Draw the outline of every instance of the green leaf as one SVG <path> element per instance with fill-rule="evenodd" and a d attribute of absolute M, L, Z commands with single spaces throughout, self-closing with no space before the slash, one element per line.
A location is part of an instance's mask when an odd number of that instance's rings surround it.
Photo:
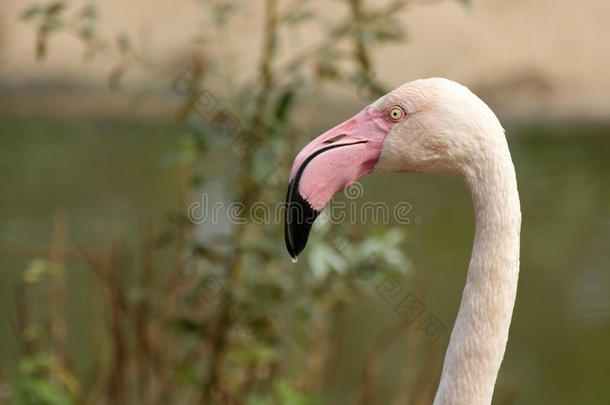
<path fill-rule="evenodd" d="M 41 27 L 42 32 L 48 33 L 59 30 L 63 27 L 63 23 L 60 21 L 54 18 L 50 18 L 46 19 Z"/>
<path fill-rule="evenodd" d="M 278 53 L 280 44 L 279 37 L 276 32 L 273 32 L 270 39 L 270 51 L 271 55 L 275 55 Z"/>
<path fill-rule="evenodd" d="M 405 33 L 399 27 L 390 25 L 386 27 L 380 27 L 373 31 L 373 35 L 376 40 L 380 42 L 399 41 L 405 39 Z"/>
<path fill-rule="evenodd" d="M 68 393 L 64 391 L 60 388 L 48 381 L 41 380 L 37 380 L 35 384 L 32 385 L 33 390 L 40 400 L 39 404 L 52 405 L 66 405 L 71 404 L 74 402 Z"/>
<path fill-rule="evenodd" d="M 191 163 L 195 161 L 197 157 L 197 143 L 195 139 L 189 134 L 185 134 L 179 141 L 181 153 L 181 158 L 183 162 Z"/>
<path fill-rule="evenodd" d="M 180 365 L 176 367 L 174 371 L 179 379 L 185 383 L 189 385 L 194 387 L 198 387 L 200 383 L 198 378 L 194 370 L 190 367 Z"/>
<path fill-rule="evenodd" d="M 82 14 L 82 25 L 80 33 L 81 37 L 85 40 L 91 40 L 95 37 L 97 20 L 96 22 L 97 11 L 94 5 L 90 4 L 83 9 Z"/>
<path fill-rule="evenodd" d="M 299 10 L 292 13 L 288 14 L 285 18 L 286 23 L 293 25 L 301 23 L 311 19 L 315 16 L 315 11 L 308 9 L 304 10 Z"/>
<path fill-rule="evenodd" d="M 97 10 L 94 4 L 89 4 L 84 7 L 84 8 L 82 12 L 82 16 L 85 18 L 92 19 L 96 18 L 97 14 Z"/>
<path fill-rule="evenodd" d="M 52 361 L 51 357 L 46 354 L 43 353 L 23 358 L 19 364 L 19 371 L 21 375 L 27 376 L 32 375 L 45 370 L 49 367 Z"/>
<path fill-rule="evenodd" d="M 37 60 L 41 60 L 46 56 L 47 46 L 46 40 L 46 36 L 42 31 L 38 38 L 36 45 L 36 56 Z"/>
<path fill-rule="evenodd" d="M 44 260 L 40 259 L 34 259 L 30 264 L 25 270 L 23 274 L 23 279 L 28 283 L 35 283 L 41 280 L 43 276 L 49 272 L 50 268 L 49 263 Z"/>
<path fill-rule="evenodd" d="M 45 12 L 48 16 L 54 16 L 58 14 L 65 9 L 66 6 L 65 6 L 64 2 L 60 1 L 53 3 L 46 7 Z"/>
<path fill-rule="evenodd" d="M 88 22 L 83 25 L 83 26 L 81 30 L 81 37 L 86 40 L 90 40 L 94 38 L 95 34 L 95 26 L 94 22 Z"/>
<path fill-rule="evenodd" d="M 279 381 L 274 384 L 274 391 L 278 399 L 278 402 L 282 405 L 313 405 L 313 400 L 284 381 Z"/>
<path fill-rule="evenodd" d="M 119 51 L 123 54 L 127 53 L 130 49 L 131 47 L 129 39 L 126 34 L 122 33 L 117 36 L 116 41 Z"/>
<path fill-rule="evenodd" d="M 278 354 L 276 348 L 270 346 L 258 344 L 254 344 L 243 349 L 235 352 L 235 360 L 242 364 L 252 364 L 259 365 L 270 364 L 278 360 Z"/>
<path fill-rule="evenodd" d="M 273 405 L 273 401 L 272 403 L 271 400 L 262 397 L 256 396 L 250 396 L 247 400 L 246 404 L 249 405 Z"/>
<path fill-rule="evenodd" d="M 38 6 L 34 6 L 26 9 L 22 14 L 21 18 L 25 21 L 29 20 L 39 15 L 43 12 L 42 8 Z"/>
<path fill-rule="evenodd" d="M 286 121 L 287 114 L 292 104 L 294 97 L 294 93 L 293 89 L 289 89 L 283 93 L 280 97 L 276 104 L 274 116 L 275 116 L 276 120 L 282 123 Z"/>
<path fill-rule="evenodd" d="M 202 325 L 190 319 L 183 317 L 179 317 L 181 318 L 176 318 L 168 322 L 168 327 L 173 330 L 189 334 L 193 334 L 202 335 L 204 331 Z"/>
<path fill-rule="evenodd" d="M 345 272 L 347 265 L 346 260 L 333 249 L 328 247 L 321 243 L 320 245 L 312 246 L 308 257 L 310 262 L 312 273 L 317 280 L 321 281 L 326 279 L 331 270 L 341 273 Z"/>
<path fill-rule="evenodd" d="M 228 2 L 230 3 L 221 4 L 215 8 L 215 22 L 219 25 L 224 25 L 230 19 L 231 15 L 236 9 L 236 4 Z"/>

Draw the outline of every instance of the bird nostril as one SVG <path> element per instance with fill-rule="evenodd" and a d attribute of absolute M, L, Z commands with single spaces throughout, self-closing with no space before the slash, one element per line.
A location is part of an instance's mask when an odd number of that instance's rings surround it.
<path fill-rule="evenodd" d="M 335 142 L 347 136 L 347 134 L 341 134 L 325 141 L 323 142 L 326 144 L 330 144 Z"/>

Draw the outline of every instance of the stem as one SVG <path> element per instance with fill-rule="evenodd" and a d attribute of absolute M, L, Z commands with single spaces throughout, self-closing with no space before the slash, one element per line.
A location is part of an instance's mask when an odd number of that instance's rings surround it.
<path fill-rule="evenodd" d="M 253 119 L 253 129 L 245 136 L 251 136 L 257 138 L 252 142 L 248 142 L 248 150 L 245 151 L 245 155 L 249 157 L 258 144 L 259 134 L 266 130 L 264 118 L 271 91 L 274 85 L 274 75 L 272 65 L 274 54 L 274 43 L 276 39 L 277 31 L 277 0 L 266 0 L 265 4 L 264 27 L 264 31 L 261 57 L 258 70 L 259 70 L 260 89 L 256 99 L 255 113 Z M 241 165 L 245 169 L 249 169 L 249 166 Z M 248 177 L 250 172 L 245 173 Z M 249 188 L 252 184 L 247 184 Z"/>
<path fill-rule="evenodd" d="M 151 240 L 151 231 L 150 220 L 147 218 L 142 220 L 141 227 L 142 234 L 141 238 L 140 253 L 141 267 L 138 279 L 138 288 L 141 295 L 140 302 L 136 305 L 135 312 L 134 331 L 137 344 L 135 356 L 138 378 L 138 392 L 140 404 L 146 404 L 150 403 L 150 366 L 151 348 L 148 329 L 150 322 L 150 313 L 149 306 L 150 294 L 154 280 L 153 255 Z"/>
<path fill-rule="evenodd" d="M 53 232 L 50 250 L 51 272 L 51 310 L 50 329 L 52 346 L 55 354 L 62 369 L 72 371 L 71 363 L 66 348 L 66 334 L 67 330 L 66 317 L 65 292 L 66 288 L 65 283 L 65 261 L 64 254 L 66 250 L 68 229 L 67 220 L 66 216 L 61 213 L 55 213 L 53 220 Z"/>
<path fill-rule="evenodd" d="M 315 386 L 321 374 L 322 374 L 326 351 L 326 328 L 323 322 L 317 322 L 312 325 L 311 341 L 308 350 L 308 355 L 305 362 L 305 372 L 300 385 L 302 390 L 305 392 L 310 392 Z"/>
<path fill-rule="evenodd" d="M 220 313 L 213 329 L 214 334 L 212 338 L 209 376 L 202 388 L 202 399 L 204 404 L 209 404 L 216 394 L 221 394 L 226 397 L 227 393 L 222 388 L 220 382 L 227 344 L 227 336 L 231 326 L 231 305 L 233 286 L 241 277 L 243 266 L 243 257 L 242 242 L 246 229 L 246 225 L 238 225 L 234 227 L 233 239 L 235 246 L 234 254 L 227 263 L 227 283 L 222 293 Z M 277 0 L 265 0 L 265 20 L 262 55 L 259 67 L 261 86 L 257 99 L 257 109 L 253 121 L 255 127 L 251 134 L 256 134 L 264 130 L 264 116 L 270 93 L 274 83 L 272 69 L 274 41 L 277 29 Z M 248 208 L 255 199 L 257 192 L 254 181 L 251 177 L 252 169 L 252 163 L 251 148 L 256 147 L 255 143 L 249 143 L 250 147 L 245 153 L 240 168 L 240 183 L 237 188 L 239 192 L 238 200 Z"/>
<path fill-rule="evenodd" d="M 354 39 L 356 50 L 356 58 L 364 73 L 369 73 L 371 70 L 371 64 L 363 33 L 361 27 L 363 21 L 362 2 L 361 0 L 349 0 L 352 15 L 355 22 L 355 33 L 353 37 Z"/>
<path fill-rule="evenodd" d="M 340 371 L 340 362 L 343 355 L 345 344 L 345 339 L 347 334 L 347 330 L 344 326 L 347 322 L 347 305 L 340 301 L 333 312 L 333 316 L 332 325 L 335 325 L 334 340 L 329 355 L 328 364 L 330 365 L 328 368 L 324 383 L 324 390 L 328 392 L 335 387 Z"/>
<path fill-rule="evenodd" d="M 374 389 L 379 369 L 379 364 L 381 356 L 388 348 L 391 342 L 403 333 L 410 325 L 402 319 L 400 320 L 380 335 L 379 335 L 372 348 L 369 352 L 366 358 L 360 383 L 356 396 L 357 400 L 356 403 L 367 404 L 374 403 Z"/>
<path fill-rule="evenodd" d="M 259 66 L 262 88 L 258 98 L 259 106 L 259 111 L 264 111 L 267 101 L 269 93 L 273 85 L 273 77 L 271 67 L 274 50 L 274 43 L 277 32 L 277 0 L 266 0 L 265 5 L 265 21 L 263 43 L 261 62 Z"/>

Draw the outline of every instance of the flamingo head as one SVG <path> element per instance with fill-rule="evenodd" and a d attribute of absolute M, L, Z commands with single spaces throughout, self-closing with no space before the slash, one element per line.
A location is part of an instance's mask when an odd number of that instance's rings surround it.
<path fill-rule="evenodd" d="M 467 177 L 477 170 L 479 160 L 485 158 L 486 150 L 507 145 L 499 121 L 487 105 L 462 85 L 446 79 L 432 78 L 409 82 L 386 94 L 351 118 L 314 139 L 297 154 L 293 164 L 287 194 L 285 224 L 285 239 L 288 252 L 294 259 L 304 249 L 313 222 L 335 194 L 349 187 L 359 178 L 367 173 L 408 172 L 444 173 Z M 498 131 L 487 130 L 491 125 Z"/>

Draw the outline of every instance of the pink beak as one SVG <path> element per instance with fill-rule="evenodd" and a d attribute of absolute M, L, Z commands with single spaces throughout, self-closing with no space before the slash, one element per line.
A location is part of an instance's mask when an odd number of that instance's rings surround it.
<path fill-rule="evenodd" d="M 388 119 L 386 111 L 377 111 L 369 106 L 353 117 L 316 138 L 301 150 L 293 163 L 287 195 L 285 222 L 285 240 L 288 251 L 294 259 L 304 249 L 313 222 L 335 194 L 351 186 L 357 179 L 373 170 L 381 152 L 382 144 L 394 123 Z"/>

